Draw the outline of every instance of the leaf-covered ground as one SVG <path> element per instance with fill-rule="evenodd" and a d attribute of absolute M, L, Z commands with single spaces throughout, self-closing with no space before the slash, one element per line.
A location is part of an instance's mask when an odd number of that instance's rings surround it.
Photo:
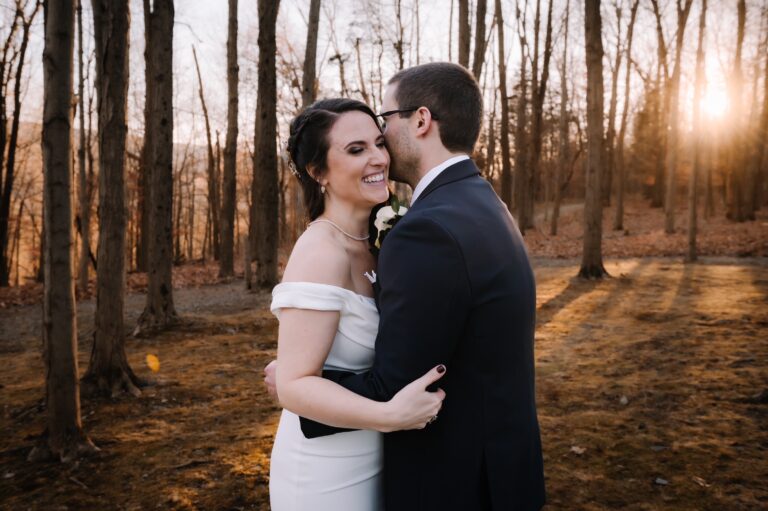
<path fill-rule="evenodd" d="M 684 510 L 767 509 L 768 505 L 768 396 L 768 261 L 764 258 L 711 258 L 698 265 L 685 265 L 674 259 L 636 258 L 611 261 L 607 267 L 613 278 L 598 283 L 573 280 L 577 267 L 573 260 L 534 259 L 538 284 L 537 389 L 550 509 L 665 509 Z M 276 322 L 268 311 L 269 294 L 249 294 L 236 282 L 176 290 L 176 302 L 185 322 L 175 329 L 148 338 L 127 340 L 128 359 L 139 374 L 155 382 L 140 398 L 96 399 L 83 397 L 84 428 L 102 451 L 95 457 L 70 465 L 24 461 L 44 424 L 39 304 L 0 309 L 0 431 L 0 509 L 64 510 L 123 509 L 227 510 L 268 508 L 269 455 L 279 412 L 262 385 L 262 368 L 275 354 Z M 89 351 L 94 302 L 79 303 L 80 363 L 84 371 Z M 140 293 L 127 298 L 127 330 L 134 324 L 144 302 Z M 148 353 L 159 357 L 160 371 L 153 374 L 145 363 Z"/>

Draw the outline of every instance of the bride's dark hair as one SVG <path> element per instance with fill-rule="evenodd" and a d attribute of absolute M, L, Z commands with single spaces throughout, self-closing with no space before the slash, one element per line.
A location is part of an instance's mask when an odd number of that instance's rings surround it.
<path fill-rule="evenodd" d="M 297 177 L 302 187 L 305 205 L 310 220 L 314 220 L 324 212 L 324 202 L 319 180 L 327 169 L 327 154 L 329 146 L 329 132 L 341 114 L 352 111 L 359 111 L 369 115 L 377 126 L 379 125 L 375 114 L 366 104 L 357 100 L 341 98 L 318 100 L 296 116 L 291 122 L 287 149 L 291 160 L 292 171 Z"/>

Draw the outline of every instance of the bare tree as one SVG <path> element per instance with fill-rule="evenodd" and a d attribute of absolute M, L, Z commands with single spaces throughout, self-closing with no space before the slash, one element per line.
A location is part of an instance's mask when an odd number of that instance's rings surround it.
<path fill-rule="evenodd" d="M 26 5 L 16 0 L 16 15 L 21 25 L 21 40 L 16 59 L 16 70 L 14 79 L 13 110 L 10 134 L 7 141 L 7 159 L 5 165 L 5 179 L 2 178 L 3 171 L 2 164 L 6 144 L 5 133 L 6 128 L 5 99 L 5 93 L 0 94 L 0 99 L 3 104 L 0 119 L 3 125 L 0 159 L 0 287 L 8 286 L 10 265 L 8 255 L 8 243 L 11 197 L 14 183 L 15 161 L 20 122 L 23 93 L 21 88 L 24 81 L 23 76 L 25 57 L 29 42 L 31 26 L 43 2 L 35 0 L 32 11 L 28 16 L 25 12 Z M 3 52 L 3 67 L 6 65 L 6 56 L 14 34 L 15 29 L 12 29 Z M 4 68 L 1 78 L 6 80 Z"/>
<path fill-rule="evenodd" d="M 623 55 L 622 48 L 622 18 L 623 10 L 618 2 L 615 6 L 617 33 L 615 55 L 613 64 L 611 67 L 611 90 L 609 102 L 609 111 L 607 119 L 608 124 L 605 145 L 606 152 L 605 165 L 601 186 L 602 198 L 604 205 L 610 205 L 610 200 L 613 176 L 615 169 L 615 143 L 616 135 L 615 122 L 618 100 L 618 88 L 619 74 Z"/>
<path fill-rule="evenodd" d="M 507 93 L 506 60 L 505 52 L 504 31 L 504 24 L 501 0 L 495 0 L 495 14 L 497 22 L 498 48 L 499 91 L 501 106 L 500 144 L 501 148 L 501 164 L 500 197 L 510 211 L 512 210 L 512 182 L 510 152 L 509 129 L 509 99 Z"/>
<path fill-rule="evenodd" d="M 702 0 L 699 25 L 698 43 L 696 65 L 696 74 L 693 103 L 693 127 L 695 135 L 694 161 L 690 179 L 688 201 L 689 216 L 688 221 L 688 244 L 687 261 L 694 262 L 697 258 L 697 249 L 696 245 L 697 231 L 697 221 L 698 183 L 702 165 L 703 139 L 704 126 L 701 120 L 701 101 L 705 85 L 704 56 L 704 37 L 706 22 L 707 0 Z"/>
<path fill-rule="evenodd" d="M 275 64 L 276 44 L 276 22 L 279 6 L 279 0 L 258 0 L 259 28 L 258 43 L 259 51 L 258 74 L 258 92 L 255 125 L 251 220 L 250 227 L 250 241 L 257 263 L 256 280 L 259 287 L 271 287 L 277 283 L 277 277 L 278 219 L 278 176 L 276 146 L 276 68 Z"/>
<path fill-rule="evenodd" d="M 199 89 L 199 97 L 204 117 L 207 146 L 208 164 L 207 168 L 208 184 L 208 228 L 206 234 L 211 243 L 208 248 L 212 250 L 214 259 L 219 259 L 219 237 L 220 231 L 219 216 L 218 183 L 211 129 L 208 111 L 205 100 L 203 84 L 196 52 L 193 45 L 193 57 L 197 74 Z"/>
<path fill-rule="evenodd" d="M 762 112 L 757 137 L 757 142 L 754 155 L 755 174 L 756 182 L 754 188 L 754 196 L 753 201 L 755 210 L 759 209 L 768 199 L 768 193 L 766 193 L 766 186 L 768 186 L 768 51 L 763 54 L 764 60 L 764 86 Z M 764 47 L 768 48 L 768 30 L 766 30 Z M 768 20 L 768 5 L 764 10 L 764 15 Z"/>
<path fill-rule="evenodd" d="M 97 275 L 97 289 L 94 340 L 88 370 L 83 380 L 89 391 L 112 395 L 127 391 L 138 397 L 140 382 L 128 364 L 124 346 L 125 244 L 126 221 L 125 200 L 126 108 L 129 77 L 128 55 L 129 13 L 128 0 L 94 0 L 93 8 L 96 54 L 96 82 L 98 101 L 99 176 L 99 237 Z"/>
<path fill-rule="evenodd" d="M 660 99 L 656 104 L 655 114 L 657 127 L 667 126 L 667 117 L 669 113 L 669 93 L 670 79 L 667 61 L 668 53 L 662 23 L 662 17 L 657 0 L 650 0 L 656 20 L 657 44 L 657 63 L 655 89 L 660 94 Z M 665 157 L 668 146 L 667 129 L 661 129 L 659 149 L 655 162 L 655 176 L 653 188 L 651 206 L 660 207 L 664 204 L 665 190 L 664 186 L 665 166 Z"/>
<path fill-rule="evenodd" d="M 314 102 L 316 95 L 316 62 L 320 12 L 321 0 L 311 0 L 310 4 L 309 21 L 307 29 L 307 37 L 302 79 L 302 108 L 305 108 Z"/>
<path fill-rule="evenodd" d="M 585 35 L 587 78 L 587 153 L 586 192 L 584 212 L 585 223 L 582 258 L 579 277 L 590 279 L 600 279 L 607 274 L 602 262 L 602 203 L 600 191 L 603 166 L 603 70 L 602 61 L 603 55 L 600 6 L 600 0 L 585 0 Z"/>
<path fill-rule="evenodd" d="M 687 20 L 693 0 L 685 0 L 685 4 L 681 7 L 681 0 L 677 0 L 677 27 L 675 61 L 670 86 L 669 112 L 670 120 L 668 133 L 669 137 L 667 147 L 667 164 L 665 206 L 665 233 L 673 233 L 675 229 L 675 208 L 676 186 L 675 180 L 678 155 L 679 109 L 679 97 L 681 66 L 681 57 Z"/>
<path fill-rule="evenodd" d="M 627 36 L 626 57 L 625 92 L 618 139 L 616 144 L 615 161 L 614 166 L 616 170 L 617 183 L 616 186 L 616 206 L 613 227 L 616 231 L 623 229 L 624 208 L 626 165 L 624 153 L 624 143 L 626 135 L 630 96 L 630 83 L 634 27 L 639 4 L 639 0 L 634 0 L 631 10 Z"/>
<path fill-rule="evenodd" d="M 746 195 L 744 169 L 746 162 L 745 154 L 744 129 L 743 84 L 742 55 L 745 33 L 746 11 L 746 0 L 738 0 L 737 5 L 738 18 L 737 31 L 737 41 L 733 67 L 730 79 L 730 85 L 731 103 L 733 111 L 733 118 L 738 122 L 732 135 L 727 180 L 727 218 L 739 222 L 747 220 L 749 216 L 745 210 L 744 196 Z"/>
<path fill-rule="evenodd" d="M 564 15 L 564 33 L 563 52 L 560 73 L 561 86 L 560 95 L 559 132 L 559 139 L 558 164 L 555 166 L 553 184 L 554 182 L 554 201 L 550 227 L 550 235 L 557 235 L 560 206 L 562 197 L 562 189 L 561 184 L 563 175 L 569 159 L 569 122 L 567 104 L 568 106 L 567 67 L 570 4 L 570 0 L 567 0 Z"/>
<path fill-rule="evenodd" d="M 471 37 L 471 30 L 469 16 L 469 0 L 458 0 L 459 10 L 458 20 L 459 26 L 459 34 L 458 63 L 464 67 L 469 68 L 470 49 Z"/>
<path fill-rule="evenodd" d="M 72 153 L 71 141 L 72 64 L 74 40 L 74 5 L 72 0 L 45 2 L 44 91 L 43 133 L 42 138 L 44 181 L 44 212 L 49 228 L 47 229 L 43 318 L 43 338 L 46 375 L 46 400 L 47 418 L 44 439 L 29 455 L 32 460 L 57 458 L 64 463 L 97 450 L 82 429 L 78 380 L 76 313 L 72 264 L 72 175 L 71 171 Z"/>
<path fill-rule="evenodd" d="M 517 213 L 517 222 L 520 229 L 523 234 L 528 223 L 525 217 L 527 213 L 526 204 L 526 199 L 528 176 L 529 155 L 528 138 L 526 129 L 527 123 L 527 98 L 528 94 L 526 66 L 528 59 L 526 52 L 527 45 L 525 21 L 525 12 L 521 11 L 518 0 L 516 4 L 516 15 L 521 55 L 520 72 L 520 79 L 516 104 L 515 154 L 514 195 L 515 209 Z"/>
<path fill-rule="evenodd" d="M 472 64 L 472 74 L 479 80 L 482 72 L 486 50 L 486 28 L 485 23 L 487 4 L 487 0 L 477 0 L 476 13 L 475 45 L 474 52 L 474 56 Z"/>
<path fill-rule="evenodd" d="M 138 322 L 137 331 L 147 328 L 162 327 L 175 323 L 178 319 L 174 305 L 172 281 L 173 248 L 172 217 L 173 177 L 173 42 L 174 0 L 154 0 L 150 15 L 151 43 L 149 54 L 154 83 L 152 104 L 153 108 L 151 121 L 154 125 L 152 130 L 156 137 L 152 160 L 150 201 L 152 214 L 150 229 L 148 257 L 149 265 L 146 304 Z"/>
<path fill-rule="evenodd" d="M 552 48 L 552 0 L 549 0 L 546 25 L 546 30 L 541 76 L 539 76 L 539 43 L 540 21 L 540 0 L 537 0 L 534 31 L 535 35 L 531 75 L 531 95 L 532 107 L 531 130 L 531 140 L 530 165 L 526 168 L 524 184 L 527 192 L 523 194 L 525 214 L 521 219 L 521 229 L 533 228 L 534 214 L 534 200 L 536 193 L 536 181 L 540 178 L 541 168 L 541 158 L 543 135 L 543 107 L 546 94 Z"/>
<path fill-rule="evenodd" d="M 234 272 L 234 226 L 236 199 L 236 170 L 238 123 L 238 82 L 239 68 L 237 58 L 237 43 L 238 21 L 237 15 L 238 5 L 238 0 L 229 0 L 229 11 L 227 53 L 228 107 L 227 122 L 227 130 L 224 154 L 223 185 L 223 197 L 221 219 L 221 246 L 219 275 L 223 277 L 232 276 Z"/>
<path fill-rule="evenodd" d="M 150 52 L 153 45 L 152 39 L 153 31 L 151 26 L 152 20 L 152 9 L 151 0 L 143 0 L 143 13 L 145 46 L 144 50 L 145 84 L 144 123 L 144 133 L 139 174 L 138 193 L 139 210 L 138 241 L 136 248 L 136 268 L 140 271 L 146 272 L 148 268 L 148 253 L 150 241 L 149 225 L 151 216 L 151 184 L 152 180 L 151 173 L 153 165 L 154 145 L 156 141 L 156 135 L 153 131 L 155 125 L 151 121 L 155 108 L 152 102 L 156 96 L 155 90 L 154 74 L 152 70 Z"/>

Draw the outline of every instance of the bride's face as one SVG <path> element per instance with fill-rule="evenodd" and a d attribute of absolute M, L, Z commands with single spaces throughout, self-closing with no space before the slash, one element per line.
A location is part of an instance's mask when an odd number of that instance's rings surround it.
<path fill-rule="evenodd" d="M 326 187 L 328 197 L 334 200 L 346 201 L 365 207 L 370 207 L 388 200 L 387 182 L 390 158 L 384 143 L 384 138 L 374 120 L 367 114 L 357 111 L 343 113 L 334 124 L 329 133 L 329 148 L 327 156 L 327 170 L 320 182 Z"/>

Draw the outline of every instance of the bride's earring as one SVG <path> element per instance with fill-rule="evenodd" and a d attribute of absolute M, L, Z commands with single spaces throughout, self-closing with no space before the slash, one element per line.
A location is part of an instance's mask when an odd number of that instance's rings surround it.
<path fill-rule="evenodd" d="M 322 184 L 320 188 L 321 194 L 325 194 L 326 190 L 325 186 L 323 185 Z"/>

